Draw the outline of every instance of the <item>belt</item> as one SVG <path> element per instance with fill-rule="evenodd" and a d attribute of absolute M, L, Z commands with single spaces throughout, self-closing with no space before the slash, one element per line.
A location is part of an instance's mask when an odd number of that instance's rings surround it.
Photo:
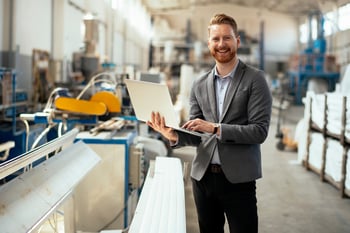
<path fill-rule="evenodd" d="M 221 166 L 217 164 L 210 164 L 208 168 L 208 171 L 212 173 L 223 173 Z"/>

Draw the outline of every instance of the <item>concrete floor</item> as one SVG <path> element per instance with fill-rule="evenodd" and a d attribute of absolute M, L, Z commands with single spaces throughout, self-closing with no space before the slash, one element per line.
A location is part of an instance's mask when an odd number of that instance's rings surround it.
<path fill-rule="evenodd" d="M 289 151 L 280 151 L 276 149 L 277 138 L 275 138 L 277 122 L 277 115 L 273 114 L 268 138 L 262 146 L 263 178 L 257 181 L 257 189 L 259 220 L 259 233 L 343 233 L 350 232 L 350 198 L 341 198 L 339 190 L 334 187 L 330 184 L 325 182 L 321 182 L 319 177 L 315 172 L 308 171 L 300 164 L 296 163 L 297 159 L 297 152 Z M 197 217 L 192 195 L 191 182 L 189 178 L 185 184 L 187 233 L 198 233 Z M 292 137 L 294 134 L 294 130 L 297 123 L 303 116 L 303 107 L 298 107 L 292 106 L 283 113 L 283 125 L 292 129 Z M 181 158 L 183 162 L 191 162 L 194 152 L 194 148 L 187 147 L 174 150 L 173 156 Z M 227 226 L 225 226 L 225 232 L 229 232 Z"/>

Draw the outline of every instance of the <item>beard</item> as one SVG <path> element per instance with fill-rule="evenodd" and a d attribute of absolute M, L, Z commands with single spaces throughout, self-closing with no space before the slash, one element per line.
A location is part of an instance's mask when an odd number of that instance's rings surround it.
<path fill-rule="evenodd" d="M 236 56 L 236 52 L 233 50 L 229 48 L 222 48 L 218 49 L 215 48 L 211 49 L 211 54 L 215 59 L 217 61 L 221 63 L 227 63 L 233 60 Z"/>

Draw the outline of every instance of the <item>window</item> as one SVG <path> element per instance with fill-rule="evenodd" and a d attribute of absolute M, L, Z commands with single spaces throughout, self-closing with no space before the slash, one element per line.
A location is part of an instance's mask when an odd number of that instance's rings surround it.
<path fill-rule="evenodd" d="M 340 7 L 335 11 L 331 11 L 324 14 L 324 35 L 327 36 L 331 35 L 339 30 L 342 31 L 350 29 L 350 3 Z M 309 35 L 308 22 L 304 23 L 299 26 L 300 33 L 300 37 L 299 39 L 301 43 L 307 43 Z M 312 40 L 316 39 L 317 35 L 317 24 L 315 19 L 312 19 L 311 25 L 312 29 Z M 337 13 L 338 15 L 338 21 L 337 18 Z"/>
<path fill-rule="evenodd" d="M 303 43 L 307 43 L 308 41 L 308 28 L 306 23 L 305 23 L 301 25 L 300 25 L 299 29 L 300 33 L 300 42 Z"/>
<path fill-rule="evenodd" d="M 350 3 L 339 8 L 339 22 L 338 20 L 339 29 L 343 31 L 344 30 L 350 29 Z"/>
<path fill-rule="evenodd" d="M 336 32 L 337 30 L 337 26 L 335 14 L 332 10 L 332 12 L 329 12 L 324 15 L 324 20 L 325 18 L 324 25 L 324 35 L 327 36 L 328 36 Z"/>
<path fill-rule="evenodd" d="M 307 43 L 309 38 L 309 23 L 307 22 L 299 26 L 300 34 L 300 42 L 303 43 Z M 311 35 L 313 40 L 315 40 L 317 37 L 317 23 L 316 19 L 313 18 L 311 21 L 311 31 L 312 35 Z"/>

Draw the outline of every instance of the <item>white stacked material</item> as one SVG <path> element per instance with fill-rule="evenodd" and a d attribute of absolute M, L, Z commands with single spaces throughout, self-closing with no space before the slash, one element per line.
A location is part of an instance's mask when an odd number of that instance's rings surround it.
<path fill-rule="evenodd" d="M 346 120 L 345 123 L 345 137 L 350 140 L 350 95 L 346 95 L 339 92 L 337 93 L 327 93 L 327 109 L 328 107 L 327 116 L 327 130 L 331 133 L 338 135 L 341 135 L 341 131 L 343 126 L 342 118 L 344 103 L 343 101 L 346 101 L 346 107 L 345 105 L 346 110 L 345 115 Z"/>
<path fill-rule="evenodd" d="M 340 91 L 345 95 L 347 95 L 349 93 L 350 87 L 350 64 L 348 64 L 345 71 L 340 83 Z"/>
<path fill-rule="evenodd" d="M 323 94 L 316 94 L 313 92 L 308 92 L 308 97 L 312 99 L 311 106 L 311 119 L 314 124 L 321 129 L 323 129 L 325 121 L 324 115 L 325 107 L 325 95 Z"/>
<path fill-rule="evenodd" d="M 315 95 L 311 92 L 307 92 L 306 94 L 306 98 L 303 99 L 305 107 L 304 110 L 304 118 L 306 122 L 306 124 L 308 124 L 308 120 L 311 118 L 310 113 L 311 104 L 312 96 Z M 309 129 L 307 128 L 309 127 L 305 128 L 305 130 Z"/>
<path fill-rule="evenodd" d="M 308 131 L 306 130 L 308 127 L 306 119 L 305 117 L 300 120 L 299 121 L 296 127 L 294 140 L 298 143 L 298 157 L 297 162 L 301 164 L 305 159 L 307 151 L 307 143 Z"/>
<path fill-rule="evenodd" d="M 326 127 L 328 132 L 333 133 L 331 134 L 341 135 L 342 124 L 343 104 L 343 95 L 340 93 L 327 93 L 327 123 Z"/>
<path fill-rule="evenodd" d="M 348 140 L 350 140 L 350 95 L 348 95 L 346 99 L 347 103 L 346 104 L 346 117 L 345 134 L 345 138 Z"/>
<path fill-rule="evenodd" d="M 310 125 L 309 126 L 309 121 L 311 117 L 310 113 L 311 103 L 312 98 L 313 94 L 312 92 L 307 92 L 306 96 L 307 97 L 303 99 L 305 107 L 304 110 L 304 116 L 302 120 L 298 124 L 301 129 L 302 130 L 296 130 L 295 138 L 298 138 L 297 143 L 298 141 L 298 162 L 303 163 L 301 162 L 305 161 L 308 148 L 308 144 L 307 142 Z"/>
<path fill-rule="evenodd" d="M 340 143 L 340 141 L 332 139 L 327 139 L 326 159 L 325 168 L 325 174 L 329 175 L 335 182 L 339 182 L 341 181 L 342 163 L 343 147 Z"/>
<path fill-rule="evenodd" d="M 309 164 L 316 168 L 317 169 L 321 169 L 322 161 L 323 148 L 324 140 L 323 135 L 320 133 L 312 133 L 311 136 L 311 142 L 309 148 L 309 161 L 308 159 Z"/>
<path fill-rule="evenodd" d="M 182 167 L 179 158 L 157 157 L 155 163 L 154 172 L 150 169 L 145 182 L 130 228 L 129 233 L 182 233 L 186 232 L 185 204 L 184 189 L 184 185 L 182 171 Z"/>
<path fill-rule="evenodd" d="M 325 79 L 315 78 L 310 78 L 308 81 L 308 86 L 307 84 L 308 91 L 312 91 L 318 94 L 322 93 L 326 93 L 328 89 L 328 83 Z"/>
<path fill-rule="evenodd" d="M 309 119 L 309 113 L 311 107 L 311 120 L 318 128 L 323 129 L 325 125 L 328 131 L 333 134 L 341 135 L 342 125 L 342 115 L 344 106 L 343 101 L 346 101 L 346 110 L 345 115 L 346 119 L 345 124 L 345 138 L 350 141 L 350 95 L 339 92 L 327 93 L 327 110 L 326 115 L 327 119 L 325 119 L 325 113 L 324 115 L 325 107 L 325 94 L 316 94 L 313 92 L 308 92 L 305 105 L 305 111 L 304 115 L 305 119 Z M 325 120 L 328 122 L 325 124 Z"/>

